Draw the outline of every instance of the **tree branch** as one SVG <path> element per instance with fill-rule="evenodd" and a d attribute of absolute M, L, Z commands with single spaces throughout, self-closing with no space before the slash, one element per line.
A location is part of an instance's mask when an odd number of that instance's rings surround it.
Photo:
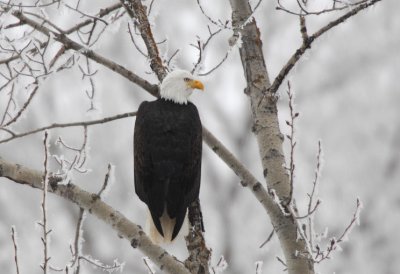
<path fill-rule="evenodd" d="M 300 16 L 301 27 L 301 33 L 303 38 L 303 42 L 301 46 L 292 55 L 287 62 L 282 68 L 279 73 L 275 78 L 272 84 L 267 90 L 272 93 L 276 93 L 283 81 L 292 69 L 307 50 L 311 48 L 312 43 L 318 38 L 329 30 L 344 22 L 351 17 L 355 15 L 361 11 L 373 5 L 382 0 L 373 0 L 361 4 L 354 8 L 337 19 L 329 23 L 325 26 L 320 29 L 310 36 L 306 32 L 304 20 L 304 16 Z"/>
<path fill-rule="evenodd" d="M 167 73 L 159 54 L 158 48 L 153 35 L 147 15 L 146 8 L 140 0 L 120 0 L 123 5 L 131 18 L 138 21 L 139 30 L 143 40 L 146 46 L 150 60 L 150 66 L 157 76 L 161 83 Z"/>
<path fill-rule="evenodd" d="M 1 140 L 0 139 L 0 144 L 8 142 L 12 140 L 34 134 L 45 130 L 57 128 L 75 127 L 80 126 L 84 127 L 87 126 L 106 123 L 116 120 L 135 116 L 137 112 L 130 112 L 128 113 L 120 114 L 113 116 L 108 117 L 101 119 L 89 121 L 85 121 L 66 123 L 54 123 L 50 125 L 35 129 L 34 130 L 18 134 L 12 133 L 14 132 L 8 132 L 13 135 L 12 136 L 8 138 Z"/>
<path fill-rule="evenodd" d="M 12 225 L 11 232 L 11 236 L 13 244 L 14 250 L 14 258 L 16 270 L 16 274 L 18 274 L 20 273 L 19 269 L 18 258 L 18 251 L 16 235 L 15 227 L 13 226 Z"/>
<path fill-rule="evenodd" d="M 15 116 L 4 124 L 5 125 L 0 125 L 0 129 L 8 126 L 13 123 L 15 123 L 22 114 L 27 108 L 28 106 L 31 102 L 37 91 L 39 87 L 38 85 L 37 85 L 30 94 L 27 100 Z"/>
<path fill-rule="evenodd" d="M 43 142 L 45 155 L 44 158 L 44 173 L 42 177 L 43 181 L 42 182 L 42 201 L 41 205 L 42 213 L 42 222 L 37 223 L 42 227 L 43 235 L 41 239 L 43 244 L 43 264 L 41 265 L 44 274 L 47 274 L 49 267 L 49 262 L 50 258 L 48 252 L 49 240 L 48 236 L 51 231 L 47 229 L 48 225 L 47 220 L 47 197 L 49 181 L 48 162 L 48 135 L 47 130 L 44 135 L 44 140 Z"/>
<path fill-rule="evenodd" d="M 289 274 L 301 273 L 302 274 L 313 274 L 314 270 L 312 258 L 303 239 L 298 239 L 298 230 L 297 223 L 292 215 L 287 211 L 287 206 L 290 202 L 291 187 L 283 152 L 283 141 L 284 139 L 279 127 L 278 112 L 276 103 L 278 98 L 272 93 L 267 92 L 270 85 L 269 77 L 265 63 L 259 29 L 254 18 L 249 19 L 252 13 L 250 6 L 247 0 L 230 0 L 232 11 L 232 22 L 234 29 L 234 34 L 239 34 L 242 38 L 242 45 L 239 49 L 247 85 L 245 92 L 249 97 L 252 109 L 253 117 L 253 130 L 256 136 L 265 177 L 266 181 L 271 193 L 276 194 L 277 204 L 268 210 L 269 215 L 274 229 L 278 236 L 284 253 Z M 263 101 L 265 93 L 267 98 Z"/>
<path fill-rule="evenodd" d="M 86 20 L 81 22 L 74 26 L 64 31 L 65 34 L 69 34 L 82 28 L 83 27 L 88 25 L 92 23 L 98 19 L 96 18 L 90 18 Z M 97 16 L 98 17 L 103 17 L 112 12 L 122 7 L 122 4 L 120 3 L 116 3 L 106 8 L 101 9 L 98 13 Z"/>
<path fill-rule="evenodd" d="M 132 247 L 139 249 L 148 257 L 161 269 L 165 270 L 169 273 L 178 274 L 191 274 L 186 268 L 166 251 L 157 245 L 153 244 L 140 227 L 128 220 L 125 216 L 102 201 L 97 194 L 87 192 L 81 189 L 77 186 L 71 183 L 65 184 L 59 184 L 61 178 L 55 177 L 49 177 L 49 187 L 48 191 L 66 199 L 74 203 L 106 223 L 116 231 L 121 236 L 130 242 Z M 0 158 L 0 177 L 5 177 L 17 183 L 30 186 L 39 189 L 43 189 L 43 174 L 38 171 L 30 169 L 20 165 L 11 163 Z"/>
<path fill-rule="evenodd" d="M 22 12 L 18 10 L 14 10 L 16 11 L 12 11 L 12 15 L 19 19 L 21 24 L 26 24 L 37 30 L 45 35 L 49 37 L 52 35 L 54 36 L 55 40 L 63 44 L 66 49 L 72 49 L 78 52 L 92 60 L 114 71 L 123 76 L 132 82 L 136 84 L 155 96 L 158 94 L 158 89 L 157 85 L 152 85 L 146 80 L 140 77 L 124 67 L 96 53 L 96 52 L 85 47 L 67 37 L 65 33 L 61 33 L 53 31 L 46 27 L 42 24 L 35 21 L 29 18 Z"/>
<path fill-rule="evenodd" d="M 254 194 L 257 199 L 263 206 L 268 212 L 276 207 L 275 203 L 269 194 L 266 190 L 262 185 L 244 165 L 222 144 L 213 134 L 204 127 L 203 128 L 203 140 L 212 150 L 216 154 L 229 166 L 241 180 L 242 186 L 247 187 Z"/>

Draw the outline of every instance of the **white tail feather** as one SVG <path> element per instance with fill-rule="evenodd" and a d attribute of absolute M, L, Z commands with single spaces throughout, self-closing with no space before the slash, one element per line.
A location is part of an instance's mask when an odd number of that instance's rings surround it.
<path fill-rule="evenodd" d="M 148 212 L 146 224 L 146 231 L 150 237 L 151 240 L 156 244 L 167 243 L 171 243 L 171 240 L 174 228 L 176 222 L 175 218 L 171 219 L 168 215 L 166 210 L 164 210 L 164 214 L 160 217 L 160 221 L 162 229 L 163 229 L 164 237 L 159 233 L 152 219 L 150 212 Z"/>

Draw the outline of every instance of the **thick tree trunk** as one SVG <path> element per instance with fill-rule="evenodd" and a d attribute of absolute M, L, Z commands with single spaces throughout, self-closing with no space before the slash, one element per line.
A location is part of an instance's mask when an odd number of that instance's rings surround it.
<path fill-rule="evenodd" d="M 253 130 L 256 135 L 265 178 L 267 182 L 268 188 L 270 193 L 275 193 L 280 200 L 281 207 L 278 206 L 268 211 L 271 221 L 280 241 L 286 261 L 289 274 L 309 274 L 314 273 L 313 261 L 304 240 L 298 236 L 298 224 L 295 219 L 286 206 L 290 203 L 291 197 L 291 187 L 289 177 L 286 168 L 285 158 L 283 152 L 283 143 L 284 139 L 279 127 L 277 104 L 277 96 L 269 91 L 270 82 L 262 50 L 262 43 L 255 19 L 251 18 L 252 14 L 251 8 L 247 0 L 230 0 L 232 11 L 232 23 L 234 28 L 235 36 L 239 39 L 241 39 L 242 45 L 239 50 L 247 84 L 245 91 L 250 100 L 253 117 Z"/>

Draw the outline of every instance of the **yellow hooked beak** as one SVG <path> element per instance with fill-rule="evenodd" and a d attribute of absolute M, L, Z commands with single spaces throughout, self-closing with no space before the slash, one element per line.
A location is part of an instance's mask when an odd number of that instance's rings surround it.
<path fill-rule="evenodd" d="M 203 83 L 197 80 L 191 80 L 187 82 L 188 87 L 189 87 L 193 89 L 198 89 L 204 91 L 204 87 Z"/>

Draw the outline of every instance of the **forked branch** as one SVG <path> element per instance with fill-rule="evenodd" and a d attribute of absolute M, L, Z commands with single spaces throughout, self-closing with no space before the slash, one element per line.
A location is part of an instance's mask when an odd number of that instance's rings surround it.
<path fill-rule="evenodd" d="M 361 1 L 362 3 L 356 6 L 346 13 L 335 20 L 332 21 L 311 35 L 308 34 L 305 25 L 305 20 L 304 15 L 300 14 L 299 16 L 300 20 L 300 30 L 303 40 L 302 44 L 292 55 L 283 67 L 275 78 L 268 90 L 271 93 L 276 93 L 283 81 L 292 69 L 297 63 L 307 50 L 311 48 L 312 43 L 318 38 L 333 28 L 344 22 L 348 19 L 357 14 L 361 11 L 373 5 L 382 0 L 372 0 L 368 1 Z"/>

